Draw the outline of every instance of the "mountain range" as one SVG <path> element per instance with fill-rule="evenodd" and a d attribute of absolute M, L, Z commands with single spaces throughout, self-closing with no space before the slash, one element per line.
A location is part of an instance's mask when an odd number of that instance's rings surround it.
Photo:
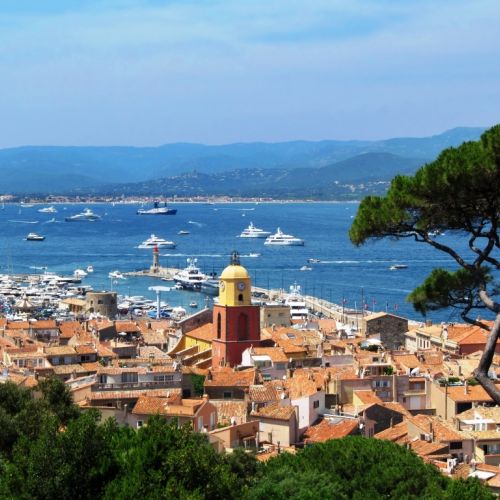
<path fill-rule="evenodd" d="M 384 191 L 389 180 L 398 173 L 411 173 L 422 164 L 432 160 L 445 148 L 458 145 L 465 141 L 477 140 L 484 129 L 461 127 L 434 136 L 419 138 L 398 138 L 376 141 L 294 141 L 278 143 L 240 143 L 213 146 L 187 143 L 170 144 L 157 147 L 83 147 L 27 146 L 0 150 L 0 193 L 19 194 L 70 194 L 157 195 L 172 196 L 221 195 L 296 198 L 345 199 Z"/>

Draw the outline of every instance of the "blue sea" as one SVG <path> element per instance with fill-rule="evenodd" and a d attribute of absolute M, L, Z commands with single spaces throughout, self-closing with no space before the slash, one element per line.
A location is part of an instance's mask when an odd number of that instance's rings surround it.
<path fill-rule="evenodd" d="M 232 250 L 240 252 L 242 264 L 249 270 L 255 285 L 263 287 L 288 289 L 295 282 L 301 286 L 303 293 L 323 298 L 351 308 L 388 311 L 420 321 L 424 319 L 405 300 L 407 294 L 427 276 L 434 267 L 455 268 L 453 260 L 446 255 L 423 244 L 417 244 L 409 239 L 397 241 L 385 240 L 370 243 L 358 248 L 349 241 L 348 230 L 358 207 L 357 203 L 267 203 L 223 204 L 180 203 L 170 205 L 178 209 L 177 216 L 136 216 L 138 205 L 126 204 L 56 204 L 57 214 L 37 212 L 44 204 L 22 209 L 19 205 L 7 204 L 0 212 L 1 241 L 0 246 L 0 273 L 36 273 L 41 266 L 59 274 L 72 274 L 75 269 L 92 265 L 95 271 L 83 280 L 97 289 L 113 289 L 122 294 L 141 295 L 154 298 L 154 293 L 148 287 L 164 283 L 151 278 L 130 277 L 117 283 L 108 279 L 108 272 L 116 270 L 126 272 L 150 267 L 152 259 L 151 250 L 137 249 L 139 244 L 153 234 L 178 243 L 175 250 L 161 249 L 160 262 L 163 266 L 184 268 L 188 257 L 196 257 L 202 271 L 220 273 L 228 263 Z M 274 232 L 279 226 L 284 232 L 305 239 L 305 247 L 264 247 L 264 240 L 241 239 L 236 236 L 252 221 L 257 227 Z M 202 306 L 204 299 L 199 293 L 173 290 L 163 294 L 162 299 L 173 305 L 187 306 L 194 299 Z M 87 206 L 103 218 L 96 222 L 64 222 L 64 217 L 81 212 Z M 429 319 L 436 321 L 460 321 L 456 311 L 447 310 L 429 314 Z M 445 234 L 439 237 L 443 241 L 465 249 L 468 241 L 456 235 Z M 24 239 L 30 231 L 46 236 L 44 242 L 29 242 Z M 395 271 L 388 270 L 393 264 L 406 264 L 408 268 Z M 306 264 L 308 258 L 320 259 L 321 263 Z M 312 267 L 312 271 L 299 271 L 305 264 Z M 185 236 L 176 235 L 182 229 L 191 233 Z M 261 253 L 257 258 L 248 257 L 249 253 Z"/>

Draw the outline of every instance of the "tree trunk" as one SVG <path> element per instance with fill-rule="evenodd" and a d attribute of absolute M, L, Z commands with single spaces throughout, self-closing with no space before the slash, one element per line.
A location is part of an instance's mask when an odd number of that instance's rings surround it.
<path fill-rule="evenodd" d="M 494 381 L 489 378 L 488 373 L 493 360 L 493 357 L 495 353 L 497 341 L 500 333 L 500 313 L 497 313 L 494 323 L 487 340 L 483 354 L 479 363 L 478 367 L 475 371 L 475 377 L 488 394 L 498 406 L 500 403 L 500 391 L 495 384 Z"/>

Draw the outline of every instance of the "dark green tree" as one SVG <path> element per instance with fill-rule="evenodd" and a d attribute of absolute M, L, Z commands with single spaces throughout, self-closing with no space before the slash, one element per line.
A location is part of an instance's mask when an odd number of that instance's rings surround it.
<path fill-rule="evenodd" d="M 480 141 L 463 143 L 460 147 L 444 150 L 436 160 L 419 169 L 414 176 L 398 176 L 394 178 L 386 195 L 366 197 L 361 203 L 349 233 L 352 242 L 358 246 L 370 239 L 391 238 L 412 238 L 415 242 L 426 244 L 451 256 L 456 264 L 456 270 L 435 269 L 408 297 L 416 310 L 422 313 L 447 307 L 458 308 L 464 321 L 480 326 L 490 331 L 484 352 L 475 374 L 476 378 L 496 403 L 500 405 L 500 393 L 488 375 L 500 329 L 500 304 L 497 300 L 500 241 L 498 231 L 500 212 L 500 124 L 483 133 Z M 468 242 L 468 250 L 461 252 L 432 235 L 437 231 L 444 231 L 464 235 Z M 488 311 L 494 319 L 493 327 L 477 318 L 477 313 Z"/>
<path fill-rule="evenodd" d="M 408 499 L 431 498 L 452 499 L 493 499 L 489 491 L 476 480 L 456 481 L 446 478 L 432 465 L 426 464 L 412 452 L 391 442 L 354 436 L 341 439 L 336 439 L 311 446 L 299 451 L 295 456 L 284 453 L 260 466 L 254 486 L 247 493 L 246 497 L 252 499 L 286 499 L 290 498 L 307 499 L 325 498 L 354 499 Z"/>
<path fill-rule="evenodd" d="M 116 436 L 113 445 L 114 452 L 119 464 L 119 475 L 107 485 L 105 499 L 129 499 L 146 498 L 151 499 L 174 498 L 204 498 L 208 499 L 223 498 L 240 498 L 239 482 L 223 455 L 217 453 L 209 443 L 205 435 L 193 432 L 189 426 L 178 427 L 177 422 L 167 422 L 163 417 L 154 417 L 149 420 L 148 424 L 137 431 L 125 430 Z"/>

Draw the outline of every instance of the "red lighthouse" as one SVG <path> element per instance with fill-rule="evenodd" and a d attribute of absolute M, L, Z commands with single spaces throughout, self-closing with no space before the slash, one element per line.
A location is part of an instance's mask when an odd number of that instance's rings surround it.
<path fill-rule="evenodd" d="M 219 287 L 219 303 L 213 307 L 213 315 L 212 366 L 235 366 L 241 363 L 243 351 L 252 345 L 257 347 L 260 343 L 260 326 L 259 307 L 251 304 L 251 282 L 250 277 L 246 269 L 240 265 L 238 252 L 232 252 L 230 265 L 221 273 Z"/>

